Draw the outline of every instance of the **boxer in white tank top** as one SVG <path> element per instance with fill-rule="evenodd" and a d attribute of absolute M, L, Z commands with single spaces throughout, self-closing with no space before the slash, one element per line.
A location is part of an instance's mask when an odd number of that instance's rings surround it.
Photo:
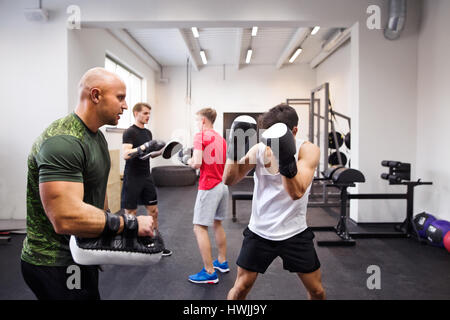
<path fill-rule="evenodd" d="M 261 142 L 251 147 L 242 159 L 238 161 L 227 159 L 223 177 L 224 183 L 230 185 L 238 183 L 250 170 L 255 169 L 254 178 L 254 186 L 251 217 L 248 227 L 244 231 L 244 238 L 241 250 L 237 260 L 238 270 L 235 284 L 228 294 L 227 299 L 245 299 L 252 287 L 259 273 L 264 273 L 273 260 L 279 256 L 283 261 L 283 268 L 289 271 L 297 273 L 301 281 L 307 290 L 309 299 L 325 299 L 325 292 L 321 282 L 320 263 L 316 254 L 313 241 L 314 235 L 306 223 L 306 217 L 308 198 L 315 171 L 319 161 L 320 151 L 316 145 L 300 139 L 295 139 L 298 129 L 298 116 L 293 108 L 285 104 L 281 104 L 271 109 L 260 117 L 259 122 L 260 129 L 266 129 Z"/>
<path fill-rule="evenodd" d="M 254 177 L 254 188 L 253 195 L 258 201 L 252 201 L 252 212 L 249 225 L 249 230 L 266 239 L 277 241 L 284 240 L 304 231 L 307 227 L 306 222 L 306 213 L 311 183 L 304 194 L 300 199 L 293 201 L 284 188 L 282 181 L 282 176 L 279 172 L 272 175 L 264 165 L 266 146 L 262 143 L 258 143 L 256 153 L 256 165 Z M 298 158 L 298 150 L 307 141 L 296 139 L 296 146 L 297 152 L 294 157 Z"/>

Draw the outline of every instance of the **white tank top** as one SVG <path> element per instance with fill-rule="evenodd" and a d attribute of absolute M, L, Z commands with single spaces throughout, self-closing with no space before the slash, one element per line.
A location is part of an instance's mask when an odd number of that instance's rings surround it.
<path fill-rule="evenodd" d="M 308 187 L 304 195 L 299 199 L 294 201 L 283 187 L 282 178 L 279 172 L 273 176 L 264 166 L 264 154 L 266 146 L 262 143 L 258 143 L 257 161 L 254 176 L 254 187 L 251 218 L 248 226 L 251 231 L 266 239 L 278 241 L 287 239 L 303 231 L 307 228 L 306 219 L 306 213 L 311 183 Z M 297 152 L 294 158 L 298 159 L 298 151 L 305 140 L 296 139 L 296 146 Z"/>

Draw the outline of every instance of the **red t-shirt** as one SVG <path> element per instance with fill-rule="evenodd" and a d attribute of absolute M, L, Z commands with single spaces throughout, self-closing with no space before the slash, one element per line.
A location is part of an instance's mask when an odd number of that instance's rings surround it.
<path fill-rule="evenodd" d="M 194 138 L 194 150 L 199 150 L 203 151 L 202 164 L 200 168 L 199 190 L 209 190 L 213 188 L 222 181 L 226 158 L 226 141 L 216 131 L 209 129 L 196 134 Z"/>

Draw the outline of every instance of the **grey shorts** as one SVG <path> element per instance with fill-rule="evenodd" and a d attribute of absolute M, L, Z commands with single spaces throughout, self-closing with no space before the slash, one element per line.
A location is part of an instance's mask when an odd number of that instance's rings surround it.
<path fill-rule="evenodd" d="M 221 182 L 213 188 L 209 190 L 198 190 L 194 211 L 193 224 L 205 226 L 213 226 L 215 220 L 223 220 L 227 217 L 228 203 L 228 187 Z"/>

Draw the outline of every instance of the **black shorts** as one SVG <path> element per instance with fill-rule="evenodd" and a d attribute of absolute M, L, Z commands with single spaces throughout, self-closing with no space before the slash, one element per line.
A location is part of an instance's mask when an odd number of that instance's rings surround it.
<path fill-rule="evenodd" d="M 247 270 L 260 273 L 264 273 L 275 258 L 279 256 L 283 261 L 283 268 L 291 272 L 302 273 L 310 273 L 315 271 L 320 268 L 320 263 L 314 247 L 313 239 L 315 234 L 308 228 L 302 232 L 288 239 L 280 241 L 274 241 L 263 238 L 253 233 L 248 227 L 243 232 L 244 238 L 241 250 L 237 260 L 237 265 Z"/>
<path fill-rule="evenodd" d="M 157 205 L 157 194 L 155 186 L 151 175 L 149 176 L 125 174 L 123 180 L 123 184 L 121 196 L 121 208 L 131 210 L 137 209 L 137 205 Z"/>
<path fill-rule="evenodd" d="M 26 283 L 39 300 L 99 300 L 100 296 L 98 286 L 99 281 L 98 266 L 85 266 L 77 265 L 79 268 L 79 283 L 68 288 L 70 283 L 74 284 L 71 277 L 75 276 L 76 271 L 67 268 L 69 266 L 39 266 L 31 264 L 21 260 L 22 275 Z"/>

